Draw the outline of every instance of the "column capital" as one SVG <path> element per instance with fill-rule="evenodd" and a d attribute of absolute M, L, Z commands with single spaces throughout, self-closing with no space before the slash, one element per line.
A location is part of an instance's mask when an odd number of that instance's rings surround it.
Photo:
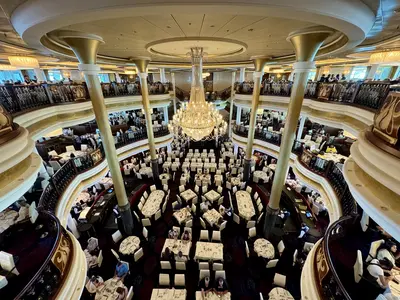
<path fill-rule="evenodd" d="M 266 56 L 255 56 L 251 57 L 251 61 L 252 60 L 255 67 L 255 72 L 263 72 L 264 67 L 265 63 L 272 59 L 271 58 Z"/>
<path fill-rule="evenodd" d="M 135 64 L 138 71 L 138 73 L 147 73 L 147 69 L 149 62 L 150 64 L 151 59 L 148 57 L 137 57 L 135 58 L 131 57 L 130 60 L 131 61 Z"/>
<path fill-rule="evenodd" d="M 297 61 L 312 61 L 317 53 L 320 47 L 326 38 L 334 32 L 331 28 L 324 26 L 313 26 L 295 31 L 290 33 L 287 40 L 291 42 L 294 47 Z"/>

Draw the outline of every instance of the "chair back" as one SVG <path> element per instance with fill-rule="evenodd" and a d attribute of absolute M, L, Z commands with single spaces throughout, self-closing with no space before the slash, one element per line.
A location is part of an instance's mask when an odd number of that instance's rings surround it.
<path fill-rule="evenodd" d="M 132 300 L 134 294 L 133 291 L 133 286 L 131 286 L 128 292 L 126 300 Z"/>
<path fill-rule="evenodd" d="M 212 236 L 212 241 L 221 241 L 221 235 L 220 231 L 213 231 Z"/>
<path fill-rule="evenodd" d="M 148 240 L 148 231 L 146 227 L 143 227 L 142 232 L 143 235 L 146 240 Z"/>
<path fill-rule="evenodd" d="M 376 258 L 377 252 L 377 250 L 384 242 L 383 238 L 382 240 L 378 240 L 371 243 L 370 251 L 369 252 L 368 256 L 366 260 L 366 262 L 370 262 L 372 259 Z"/>
<path fill-rule="evenodd" d="M 285 288 L 286 284 L 286 276 L 278 273 L 275 273 L 273 284 L 279 286 L 283 288 Z"/>
<path fill-rule="evenodd" d="M 116 243 L 122 239 L 122 235 L 120 231 L 118 230 L 112 234 L 112 238 L 114 242 L 115 243 Z"/>
<path fill-rule="evenodd" d="M 240 224 L 240 219 L 238 215 L 234 213 L 233 214 L 233 221 L 238 224 Z"/>
<path fill-rule="evenodd" d="M 225 229 L 226 227 L 227 221 L 224 221 L 220 226 L 219 230 L 221 231 Z"/>
<path fill-rule="evenodd" d="M 360 250 L 357 250 L 357 256 L 356 261 L 353 267 L 354 275 L 354 279 L 357 284 L 361 279 L 363 274 L 363 263 L 362 254 Z"/>
<path fill-rule="evenodd" d="M 278 246 L 277 246 L 279 254 L 282 255 L 283 251 L 284 251 L 285 247 L 283 240 L 281 240 L 278 244 Z"/>
<path fill-rule="evenodd" d="M 175 266 L 176 270 L 180 270 L 185 271 L 186 269 L 186 263 L 184 262 L 177 261 L 176 263 L 175 261 Z"/>
<path fill-rule="evenodd" d="M 208 230 L 201 230 L 200 235 L 200 241 L 209 241 L 209 235 Z"/>
<path fill-rule="evenodd" d="M 184 287 L 185 285 L 185 275 L 183 274 L 175 274 L 174 283 L 175 286 Z"/>
<path fill-rule="evenodd" d="M 255 221 L 248 221 L 247 223 L 247 227 L 245 228 L 251 228 L 255 227 L 256 223 Z"/>
<path fill-rule="evenodd" d="M 103 260 L 103 254 L 102 250 L 100 250 L 97 261 L 99 267 L 101 267 Z"/>
<path fill-rule="evenodd" d="M 251 238 L 256 237 L 256 228 L 254 227 L 250 228 L 249 229 L 249 237 Z"/>
<path fill-rule="evenodd" d="M 143 248 L 140 248 L 139 250 L 135 252 L 134 257 L 135 262 L 136 262 L 144 255 Z"/>
<path fill-rule="evenodd" d="M 219 271 L 223 270 L 223 264 L 221 263 L 215 263 L 214 261 L 213 266 L 213 271 Z"/>
<path fill-rule="evenodd" d="M 162 270 L 168 270 L 172 269 L 171 263 L 168 261 L 160 261 L 160 265 Z"/>
<path fill-rule="evenodd" d="M 149 226 L 151 226 L 151 222 L 149 218 L 146 218 L 142 219 L 142 225 L 146 227 Z"/>
<path fill-rule="evenodd" d="M 160 274 L 159 277 L 159 285 L 162 286 L 170 286 L 170 279 L 169 274 Z"/>
<path fill-rule="evenodd" d="M 216 271 L 215 274 L 215 279 L 222 278 L 226 280 L 226 275 L 224 270 L 220 270 L 222 271 Z"/>
<path fill-rule="evenodd" d="M 205 230 L 206 228 L 206 224 L 204 220 L 200 217 L 200 221 L 201 225 Z"/>
<path fill-rule="evenodd" d="M 200 269 L 199 276 L 199 280 L 201 280 L 206 277 L 210 277 L 210 270 Z"/>

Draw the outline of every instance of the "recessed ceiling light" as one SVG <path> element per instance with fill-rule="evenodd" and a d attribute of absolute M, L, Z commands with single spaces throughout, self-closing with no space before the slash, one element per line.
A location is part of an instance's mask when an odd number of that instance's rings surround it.
<path fill-rule="evenodd" d="M 251 32 L 255 29 L 250 28 L 252 29 L 248 29 L 249 32 Z"/>
<path fill-rule="evenodd" d="M 189 23 L 190 26 L 192 23 Z"/>
<path fill-rule="evenodd" d="M 134 30 L 133 32 L 136 34 L 138 32 Z"/>
<path fill-rule="evenodd" d="M 212 26 L 212 28 L 216 26 L 214 25 L 210 25 L 211 28 Z"/>
<path fill-rule="evenodd" d="M 171 28 L 171 26 L 166 26 L 167 28 Z"/>
<path fill-rule="evenodd" d="M 226 32 L 229 32 L 229 30 L 226 30 Z"/>

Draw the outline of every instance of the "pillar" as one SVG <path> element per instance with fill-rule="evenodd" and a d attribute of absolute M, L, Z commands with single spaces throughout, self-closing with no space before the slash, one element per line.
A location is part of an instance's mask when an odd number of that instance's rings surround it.
<path fill-rule="evenodd" d="M 398 70 L 399 66 L 392 66 L 389 76 L 389 78 L 394 80 L 395 78 L 396 80 L 395 76 Z"/>
<path fill-rule="evenodd" d="M 120 168 L 112 133 L 108 120 L 108 115 L 98 75 L 100 68 L 96 63 L 98 49 L 100 44 L 104 43 L 101 37 L 95 35 L 72 31 L 60 31 L 59 36 L 73 51 L 77 57 L 80 63 L 77 68 L 83 72 L 90 97 L 97 124 L 100 131 L 103 145 L 107 161 L 112 177 L 116 196 L 125 232 L 130 236 L 133 231 L 133 222 L 132 215 L 126 192 L 122 175 Z"/>
<path fill-rule="evenodd" d="M 136 66 L 139 74 L 140 80 L 143 107 L 145 115 L 148 140 L 149 148 L 150 152 L 153 177 L 157 183 L 159 179 L 158 157 L 156 151 L 151 114 L 150 102 L 149 97 L 147 79 L 148 75 L 147 71 L 147 67 L 150 61 L 150 58 L 141 58 L 139 59 L 132 59 Z"/>
<path fill-rule="evenodd" d="M 232 135 L 232 119 L 233 111 L 234 99 L 235 91 L 234 87 L 236 74 L 236 71 L 233 71 L 232 74 L 231 92 L 230 103 L 229 123 L 228 125 L 229 127 L 229 136 L 231 139 Z"/>
<path fill-rule="evenodd" d="M 238 106 L 237 107 L 236 123 L 238 125 L 240 125 L 241 121 L 241 118 L 242 108 Z"/>
<path fill-rule="evenodd" d="M 372 64 L 370 67 L 370 68 L 368 72 L 368 74 L 366 78 L 367 79 L 373 80 L 374 78 L 374 76 L 379 66 L 379 64 Z"/>
<path fill-rule="evenodd" d="M 311 27 L 291 33 L 288 38 L 294 47 L 296 55 L 296 61 L 293 65 L 293 72 L 296 73 L 289 104 L 288 112 L 281 144 L 269 202 L 266 210 L 264 226 L 264 234 L 265 238 L 269 238 L 276 221 L 276 217 L 279 211 L 279 207 L 282 191 L 287 175 L 288 169 L 288 165 L 292 148 L 296 133 L 297 126 L 304 97 L 304 92 L 306 85 L 309 72 L 315 68 L 314 58 L 319 48 L 327 37 L 332 33 L 332 29 L 322 26 Z"/>
<path fill-rule="evenodd" d="M 304 126 L 306 118 L 305 116 L 302 116 L 300 120 L 300 122 L 297 134 L 296 140 L 300 140 L 304 129 Z"/>
<path fill-rule="evenodd" d="M 167 82 L 165 72 L 165 68 L 160 68 L 160 79 L 161 83 L 165 83 Z"/>
<path fill-rule="evenodd" d="M 174 109 L 174 113 L 175 115 L 177 110 L 176 107 L 176 93 L 175 78 L 175 74 L 173 73 L 171 73 L 171 80 L 173 88 L 173 103 Z"/>
<path fill-rule="evenodd" d="M 37 79 L 38 84 L 39 83 L 42 82 L 46 82 L 47 80 L 43 70 L 39 68 L 34 68 L 34 72 Z"/>
<path fill-rule="evenodd" d="M 254 138 L 255 129 L 256 121 L 256 117 L 259 101 L 261 82 L 261 80 L 263 73 L 264 66 L 268 59 L 269 58 L 263 57 L 253 58 L 253 61 L 255 66 L 255 70 L 253 74 L 254 82 L 253 94 L 252 99 L 252 106 L 250 112 L 250 122 L 249 126 L 247 144 L 246 151 L 246 155 L 244 161 L 243 181 L 247 181 L 250 179 L 251 167 L 252 150 Z"/>
<path fill-rule="evenodd" d="M 241 69 L 240 67 L 239 82 L 241 83 L 245 81 L 245 69 L 243 66 Z"/>
<path fill-rule="evenodd" d="M 164 114 L 164 118 L 165 124 L 168 124 L 169 120 L 168 111 L 168 106 L 165 106 L 164 108 L 164 112 L 163 112 Z"/>

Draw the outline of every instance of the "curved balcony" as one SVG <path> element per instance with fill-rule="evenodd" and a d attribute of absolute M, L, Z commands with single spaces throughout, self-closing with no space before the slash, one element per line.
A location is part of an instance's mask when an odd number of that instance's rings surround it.
<path fill-rule="evenodd" d="M 76 241 L 60 224 L 57 218 L 49 212 L 40 211 L 34 226 L 29 220 L 18 224 L 11 227 L 2 234 L 4 238 L 2 250 L 13 255 L 15 263 L 15 268 L 7 274 L 8 285 L 0 290 L 0 298 L 5 299 L 61 299 L 60 295 L 67 285 L 69 289 L 76 289 L 84 284 L 85 278 L 81 276 L 77 276 L 76 269 L 86 273 L 86 263 L 83 253 L 79 253 L 74 245 Z M 75 284 L 70 282 L 72 272 L 75 272 Z M 83 257 L 82 265 L 76 265 Z M 20 273 L 16 277 L 14 273 Z"/>
<path fill-rule="evenodd" d="M 390 83 L 386 82 L 353 82 L 327 83 L 309 82 L 306 87 L 301 115 L 309 118 L 315 122 L 319 122 L 331 126 L 335 127 L 339 126 L 357 136 L 358 133 L 373 123 L 373 119 L 374 113 L 381 105 L 390 91 Z M 264 85 L 260 92 L 260 99 L 259 108 L 278 110 L 287 110 L 290 98 L 292 83 L 273 83 Z M 252 99 L 252 89 L 250 83 L 236 84 L 235 105 L 250 108 Z"/>
<path fill-rule="evenodd" d="M 324 193 L 325 198 L 330 202 L 327 205 L 331 222 L 337 220 L 340 216 L 353 214 L 356 210 L 356 204 L 347 184 L 342 172 L 337 165 L 332 162 L 319 157 L 315 154 L 305 148 L 301 142 L 295 141 L 292 149 L 292 153 L 290 162 L 296 174 L 307 184 Z M 272 156 L 278 158 L 279 148 L 281 141 L 281 135 L 270 132 L 266 133 L 255 132 L 253 148 Z M 248 132 L 236 130 L 239 127 L 233 127 L 233 142 L 241 147 L 246 147 Z"/>
<path fill-rule="evenodd" d="M 89 186 L 102 177 L 108 172 L 108 167 L 102 145 L 97 150 L 82 157 L 77 157 L 68 161 L 52 177 L 49 184 L 44 190 L 39 201 L 39 207 L 55 214 L 60 220 L 61 224 L 65 225 L 66 221 L 74 200 L 74 195 L 80 192 L 85 186 Z M 118 159 L 121 161 L 134 154 L 148 150 L 148 146 L 147 133 L 142 133 L 132 138 L 124 137 L 122 141 L 116 144 Z M 167 146 L 172 140 L 172 136 L 169 132 L 167 127 L 163 126 L 160 130 L 154 132 L 155 142 L 157 148 Z"/>

